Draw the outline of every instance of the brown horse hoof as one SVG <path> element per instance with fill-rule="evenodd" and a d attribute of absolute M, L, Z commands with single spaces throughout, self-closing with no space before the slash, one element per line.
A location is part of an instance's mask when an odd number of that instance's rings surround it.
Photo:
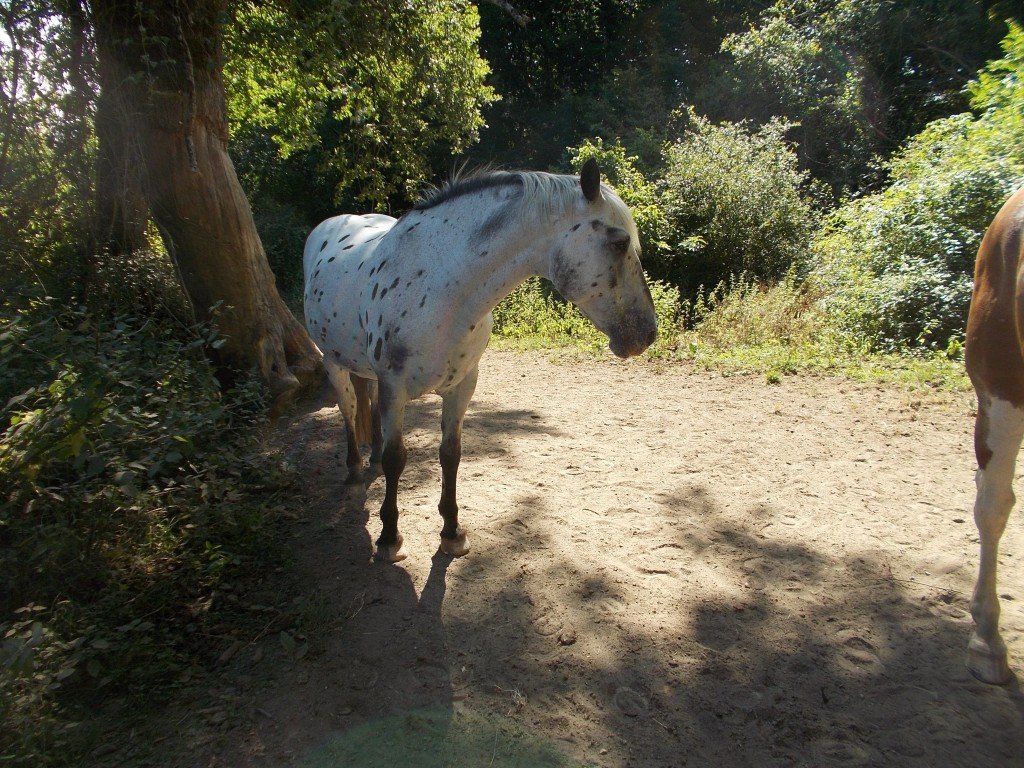
<path fill-rule="evenodd" d="M 395 543 L 387 544 L 382 544 L 378 539 L 377 548 L 374 557 L 376 561 L 393 563 L 402 561 L 407 557 L 406 553 L 402 551 L 403 539 L 400 535 Z"/>
<path fill-rule="evenodd" d="M 452 539 L 441 537 L 440 551 L 453 557 L 461 557 L 465 555 L 469 552 L 468 540 L 466 532 L 460 529 L 458 536 Z"/>
<path fill-rule="evenodd" d="M 1009 668 L 1006 650 L 1000 651 L 973 634 L 969 643 L 967 657 L 967 668 L 974 676 L 985 683 L 1002 685 L 1008 683 L 1012 676 Z"/>

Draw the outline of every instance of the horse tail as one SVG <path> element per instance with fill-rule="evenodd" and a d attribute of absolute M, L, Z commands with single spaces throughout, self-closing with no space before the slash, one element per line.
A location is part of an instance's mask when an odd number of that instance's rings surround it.
<path fill-rule="evenodd" d="M 372 405 L 369 391 L 371 382 L 366 379 L 353 374 L 351 378 L 356 394 L 356 406 L 355 431 L 357 443 L 361 445 L 371 444 L 372 440 Z"/>

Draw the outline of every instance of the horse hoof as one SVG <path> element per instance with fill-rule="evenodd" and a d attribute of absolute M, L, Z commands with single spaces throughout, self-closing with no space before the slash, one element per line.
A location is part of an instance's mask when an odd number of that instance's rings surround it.
<path fill-rule="evenodd" d="M 990 684 L 1005 684 L 1011 679 L 1011 675 L 1005 650 L 1001 652 L 992 649 L 991 645 L 972 635 L 968 648 L 967 661 L 967 668 L 977 679 Z"/>
<path fill-rule="evenodd" d="M 467 554 L 469 550 L 467 535 L 465 532 L 461 532 L 456 538 L 450 539 L 441 537 L 440 551 L 453 557 L 461 557 Z"/>
<path fill-rule="evenodd" d="M 376 551 L 374 557 L 379 562 L 388 562 L 393 563 L 402 561 L 407 557 L 406 553 L 402 550 L 403 540 L 400 535 L 395 543 L 387 544 L 382 544 L 378 539 Z"/>

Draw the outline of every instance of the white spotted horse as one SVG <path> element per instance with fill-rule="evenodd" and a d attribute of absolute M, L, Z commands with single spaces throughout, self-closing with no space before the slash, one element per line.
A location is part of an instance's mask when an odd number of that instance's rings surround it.
<path fill-rule="evenodd" d="M 363 482 L 360 446 L 373 426 L 372 462 L 380 459 L 386 484 L 375 558 L 393 562 L 404 558 L 398 526 L 397 485 L 407 460 L 402 427 L 407 402 L 433 391 L 442 397 L 440 458 L 442 483 L 439 511 L 443 518 L 440 550 L 455 557 L 469 552 L 466 531 L 459 525 L 456 486 L 463 418 L 477 383 L 478 364 L 493 328 L 491 312 L 500 300 L 531 276 L 544 276 L 609 338 L 610 349 L 621 358 L 638 355 L 656 339 L 656 315 L 641 265 L 637 229 L 627 207 L 610 187 L 602 184 L 596 162 L 587 161 L 579 177 L 532 172 L 484 172 L 457 180 L 431 193 L 403 217 L 342 215 L 324 221 L 311 232 L 304 250 L 305 314 L 309 332 L 320 348 L 346 424 L 348 482 Z"/>
<path fill-rule="evenodd" d="M 985 234 L 977 256 L 973 292 L 966 333 L 966 367 L 977 394 L 978 403 L 974 439 L 978 470 L 976 476 L 977 492 L 974 511 L 980 542 L 980 562 L 978 576 L 971 602 L 971 611 L 975 624 L 968 646 L 967 666 L 975 676 L 988 683 L 1006 683 L 1011 678 L 1006 647 L 999 633 L 1000 608 L 996 585 L 998 546 L 1015 499 L 1012 486 L 1016 461 L 1024 432 L 1024 259 L 1024 187 L 1006 201 Z"/>

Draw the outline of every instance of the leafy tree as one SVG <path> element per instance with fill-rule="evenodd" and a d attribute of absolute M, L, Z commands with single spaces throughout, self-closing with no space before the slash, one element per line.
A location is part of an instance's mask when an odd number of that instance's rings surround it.
<path fill-rule="evenodd" d="M 334 200 L 344 197 L 381 208 L 393 195 L 405 201 L 430 174 L 432 162 L 459 152 L 475 141 L 483 124 L 480 109 L 497 97 L 493 89 L 483 83 L 490 69 L 477 52 L 479 17 L 475 6 L 461 0 L 428 0 L 400 6 L 384 3 L 297 3 L 290 6 L 251 2 L 236 2 L 225 38 L 227 58 L 224 70 L 230 121 L 237 135 L 258 141 L 261 132 L 270 138 L 283 159 L 301 153 L 300 164 L 313 164 L 317 174 L 332 179 Z"/>
<path fill-rule="evenodd" d="M 733 120 L 750 119 L 762 122 L 778 115 L 794 124 L 790 136 L 796 142 L 803 165 L 830 184 L 837 196 L 845 189 L 860 190 L 876 182 L 872 155 L 890 152 L 929 121 L 966 107 L 961 89 L 977 69 L 996 52 L 1003 26 L 987 12 L 999 12 L 1001 4 L 976 0 L 929 0 L 911 5 L 886 0 L 777 0 L 751 30 L 725 38 L 722 48 L 727 57 L 718 76 L 712 80 L 697 102 L 711 114 Z"/>
<path fill-rule="evenodd" d="M 893 183 L 883 191 L 845 204 L 829 218 L 826 229 L 815 243 L 813 280 L 824 288 L 826 308 L 842 329 L 884 350 L 911 347 L 942 348 L 962 335 L 970 299 L 974 257 L 984 232 L 1001 205 L 1024 175 L 1024 30 L 1013 23 L 1002 44 L 1005 56 L 987 65 L 968 87 L 971 103 L 980 114 L 958 114 L 932 122 L 886 164 Z"/>

